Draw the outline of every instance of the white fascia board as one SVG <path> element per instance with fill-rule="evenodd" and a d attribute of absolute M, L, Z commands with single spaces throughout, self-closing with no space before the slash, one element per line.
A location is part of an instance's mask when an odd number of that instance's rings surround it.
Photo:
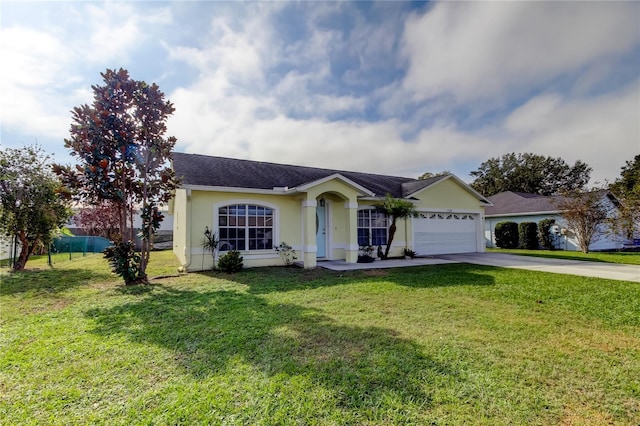
<path fill-rule="evenodd" d="M 485 215 L 486 218 L 507 217 L 508 216 L 524 216 L 545 215 L 560 215 L 561 211 L 540 211 L 538 212 L 534 212 L 512 213 L 508 213 L 489 215 Z"/>
<path fill-rule="evenodd" d="M 369 201 L 380 202 L 385 200 L 386 196 L 382 197 L 359 197 L 358 200 L 365 201 Z M 413 204 L 419 204 L 421 201 L 417 199 L 413 198 L 413 199 L 404 198 L 403 200 L 410 202 Z"/>
<path fill-rule="evenodd" d="M 480 210 L 472 209 L 457 209 L 459 208 L 454 209 L 432 208 L 421 208 L 417 210 L 421 213 L 435 213 L 458 214 L 476 214 L 480 215 L 482 213 Z"/>
<path fill-rule="evenodd" d="M 348 185 L 352 187 L 364 195 L 367 195 L 373 197 L 375 194 L 371 191 L 353 181 L 338 173 L 332 175 L 313 181 L 304 184 L 295 188 L 296 191 L 302 192 L 308 190 L 308 189 L 334 179 L 339 180 Z"/>
<path fill-rule="evenodd" d="M 271 189 L 249 188 L 235 187 L 217 186 L 195 185 L 188 184 L 186 185 L 181 185 L 180 188 L 190 190 L 213 192 L 240 193 L 265 194 L 274 195 L 291 195 L 299 192 L 294 189 L 277 188 Z"/>

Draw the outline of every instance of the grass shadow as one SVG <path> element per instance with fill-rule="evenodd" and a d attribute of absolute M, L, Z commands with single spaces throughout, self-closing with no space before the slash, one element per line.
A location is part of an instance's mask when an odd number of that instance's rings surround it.
<path fill-rule="evenodd" d="M 313 269 L 304 269 L 296 267 L 273 266 L 265 267 L 244 269 L 240 272 L 230 274 L 218 271 L 193 272 L 195 274 L 215 278 L 219 278 L 245 285 L 249 287 L 249 292 L 255 294 L 265 294 L 273 292 L 292 291 L 312 289 L 347 284 L 353 281 L 353 274 L 349 273 L 339 272 L 319 268 Z"/>
<path fill-rule="evenodd" d="M 144 283 L 133 285 L 126 285 L 121 281 L 114 289 L 114 291 L 121 295 L 136 295 L 134 296 L 151 294 L 157 289 L 163 288 L 162 284 L 156 283 Z"/>
<path fill-rule="evenodd" d="M 110 308 L 92 309 L 85 314 L 95 322 L 94 333 L 105 336 L 118 335 L 139 343 L 158 345 L 176 352 L 176 361 L 187 371 L 196 377 L 205 377 L 212 374 L 226 374 L 237 357 L 271 376 L 281 375 L 310 377 L 313 382 L 331 390 L 337 400 L 336 405 L 350 409 L 358 409 L 383 404 L 390 397 L 414 404 L 429 405 L 430 397 L 424 392 L 429 379 L 455 373 L 426 356 L 414 342 L 397 336 L 393 331 L 376 327 L 361 327 L 342 325 L 316 310 L 293 304 L 272 304 L 261 297 L 243 292 L 219 290 L 204 292 L 155 287 L 153 293 L 141 300 Z"/>
<path fill-rule="evenodd" d="M 39 295 L 52 295 L 76 288 L 92 284 L 98 281 L 105 281 L 114 279 L 109 273 L 98 272 L 88 269 L 66 269 L 62 270 L 52 269 L 46 270 L 28 270 L 20 272 L 3 274 L 0 278 L 0 296 L 4 296 L 30 292 Z"/>
<path fill-rule="evenodd" d="M 472 285 L 491 285 L 495 283 L 494 279 L 488 272 L 494 268 L 465 264 L 444 264 L 396 268 L 346 271 L 335 271 L 319 268 L 307 270 L 298 268 L 278 267 L 253 268 L 234 274 L 224 274 L 217 272 L 206 272 L 200 273 L 212 277 L 219 277 L 248 286 L 250 294 L 265 294 L 276 292 L 295 291 L 350 284 L 366 281 L 372 283 L 386 281 L 390 281 L 402 286 L 423 288 L 434 287 Z"/>
<path fill-rule="evenodd" d="M 496 268 L 475 265 L 456 263 L 448 264 L 421 266 L 394 269 L 385 279 L 390 280 L 399 285 L 407 287 L 422 288 L 460 286 L 486 286 L 495 284 L 495 278 L 489 273 Z"/>

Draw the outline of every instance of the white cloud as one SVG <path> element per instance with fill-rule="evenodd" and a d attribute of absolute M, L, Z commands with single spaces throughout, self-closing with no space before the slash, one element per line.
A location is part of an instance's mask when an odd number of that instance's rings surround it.
<path fill-rule="evenodd" d="M 107 2 L 99 6 L 95 4 L 69 5 L 50 11 L 55 18 L 42 28 L 36 29 L 18 25 L 4 26 L 0 31 L 0 55 L 3 59 L 3 77 L 0 81 L 0 109 L 4 130 L 13 129 L 34 138 L 60 141 L 67 136 L 70 123 L 70 111 L 74 106 L 91 101 L 90 85 L 98 76 L 93 74 L 89 80 L 81 74 L 89 62 L 104 67 L 113 67 L 113 62 L 121 62 L 148 37 L 142 29 L 144 25 L 160 25 L 171 21 L 171 14 L 165 9 L 137 13 L 132 6 L 122 3 Z"/>
<path fill-rule="evenodd" d="M 93 62 L 103 64 L 108 64 L 114 62 L 124 63 L 137 47 L 153 36 L 155 29 L 172 22 L 172 15 L 168 9 L 138 11 L 130 4 L 119 2 L 106 2 L 98 6 L 91 4 L 85 5 L 84 24 L 90 33 L 88 38 L 74 41 L 75 48 Z"/>
<path fill-rule="evenodd" d="M 71 56 L 62 42 L 49 34 L 22 27 L 12 27 L 0 30 L 0 55 L 3 59 L 2 79 L 0 79 L 0 108 L 3 126 L 23 128 L 33 135 L 44 134 L 59 137 L 65 133 L 68 123 L 63 124 L 59 101 L 55 98 L 56 91 L 68 86 L 69 78 L 61 77 L 68 75 L 64 66 L 70 62 Z"/>
<path fill-rule="evenodd" d="M 529 151 L 562 158 L 569 162 L 581 160 L 593 167 L 592 180 L 601 181 L 618 177 L 620 168 L 627 160 L 640 153 L 640 80 L 618 91 L 593 98 L 563 98 L 555 94 L 544 95 L 534 98 L 511 114 L 505 122 L 506 135 L 520 152 Z"/>
<path fill-rule="evenodd" d="M 333 48 L 340 50 L 351 40 L 366 46 L 361 30 L 346 39 L 339 31 L 318 29 L 310 22 L 310 37 L 287 46 L 279 45 L 276 36 L 270 32 L 270 15 L 264 14 L 247 19 L 250 30 L 214 22 L 212 29 L 222 35 L 221 47 L 184 48 L 172 50 L 174 58 L 181 58 L 198 67 L 201 73 L 197 82 L 171 94 L 177 109 L 168 129 L 179 138 L 178 149 L 206 154 L 343 169 L 416 176 L 425 171 L 452 170 L 465 179 L 470 170 L 459 168 L 510 152 L 530 152 L 561 157 L 570 162 L 580 159 L 595 167 L 594 177 L 609 176 L 623 164 L 622 158 L 633 151 L 638 128 L 629 111 L 638 111 L 638 86 L 628 87 L 622 92 L 594 98 L 572 98 L 550 91 L 531 99 L 504 119 L 487 123 L 479 129 L 465 130 L 456 122 L 452 95 L 474 97 L 499 93 L 506 86 L 520 84 L 519 77 L 522 73 L 532 79 L 545 78 L 585 64 L 594 58 L 624 49 L 597 42 L 591 55 L 580 43 L 570 59 L 562 56 L 570 47 L 564 41 L 558 51 L 545 57 L 537 75 L 526 67 L 536 68 L 534 60 L 525 55 L 516 56 L 518 44 L 537 54 L 547 41 L 528 40 L 535 33 L 532 23 L 548 17 L 548 11 L 531 9 L 531 4 L 509 6 L 503 11 L 499 8 L 466 3 L 453 6 L 438 4 L 422 18 L 412 17 L 407 25 L 407 40 L 413 40 L 411 31 L 452 32 L 451 38 L 468 46 L 450 54 L 440 51 L 453 45 L 447 41 L 436 53 L 444 56 L 445 64 L 423 74 L 432 78 L 417 81 L 431 84 L 439 71 L 440 84 L 425 87 L 437 98 L 418 105 L 411 99 L 411 85 L 420 55 L 411 57 L 412 64 L 405 82 L 395 82 L 361 97 L 322 93 L 323 84 L 332 78 L 330 64 Z M 266 76 L 269 66 L 287 64 L 292 68 L 265 86 L 256 88 L 242 79 L 231 80 L 240 63 L 255 76 Z M 386 118 L 376 123 L 361 119 L 331 120 L 333 113 L 362 111 L 375 104 Z M 559 37 L 560 23 L 566 21 L 569 8 L 546 23 L 547 39 Z M 588 87 L 601 80 L 608 67 L 600 67 L 584 79 L 583 86 Z M 461 18 L 476 12 L 478 17 L 464 32 L 455 25 Z M 603 137 L 620 152 L 602 160 Z M 469 39 L 488 20 L 492 23 L 485 38 Z M 525 24 L 529 25 L 516 41 L 501 39 Z M 501 84 L 481 84 L 483 78 L 500 70 L 501 74 L 492 78 Z M 436 42 L 424 41 L 425 51 L 433 54 Z M 460 65 L 465 61 L 464 70 L 449 72 L 448 66 Z M 423 28 L 423 19 L 435 20 L 435 27 Z M 605 16 L 601 28 L 609 28 L 613 19 Z M 514 64 L 499 64 L 511 55 L 516 55 Z M 474 55 L 474 46 L 489 56 Z M 524 22 L 523 14 L 531 15 L 531 23 Z M 384 40 L 383 35 L 376 33 L 372 40 Z M 249 55 L 244 59 L 235 59 L 239 54 Z M 496 43 L 490 48 L 484 48 L 489 41 Z"/>
<path fill-rule="evenodd" d="M 503 97 L 513 91 L 519 93 L 530 89 L 532 84 L 540 85 L 558 76 L 577 71 L 582 67 L 629 51 L 639 43 L 638 28 L 639 3 L 633 2 L 439 2 L 422 15 L 412 15 L 405 26 L 404 51 L 409 61 L 409 67 L 404 83 L 405 89 L 415 92 L 416 98 L 426 98 L 445 93 L 453 93 L 460 102 L 491 97 Z"/>

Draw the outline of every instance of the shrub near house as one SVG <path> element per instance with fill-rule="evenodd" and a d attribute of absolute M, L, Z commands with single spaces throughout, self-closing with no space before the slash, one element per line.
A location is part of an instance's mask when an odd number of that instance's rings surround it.
<path fill-rule="evenodd" d="M 538 229 L 540 244 L 544 249 L 550 250 L 554 250 L 555 248 L 553 240 L 551 233 L 551 227 L 556 223 L 555 219 L 544 219 L 539 222 Z"/>
<path fill-rule="evenodd" d="M 518 225 L 514 222 L 507 222 L 509 221 L 497 223 L 495 229 L 496 245 L 501 248 L 510 249 L 517 248 L 519 243 L 519 238 Z"/>
<path fill-rule="evenodd" d="M 537 224 L 534 222 L 523 222 L 518 225 L 519 235 L 519 248 L 524 249 L 530 250 L 534 250 L 538 249 L 538 233 Z"/>

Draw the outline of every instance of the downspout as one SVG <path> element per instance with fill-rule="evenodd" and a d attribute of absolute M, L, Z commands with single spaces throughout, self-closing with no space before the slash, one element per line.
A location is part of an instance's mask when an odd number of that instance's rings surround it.
<path fill-rule="evenodd" d="M 189 221 L 185 221 L 185 243 L 184 252 L 187 262 L 181 266 L 186 272 L 192 263 L 191 250 L 191 226 L 193 219 L 192 215 L 191 200 L 191 189 L 186 189 L 186 207 L 187 211 L 184 218 L 189 217 Z"/>
<path fill-rule="evenodd" d="M 405 218 L 404 222 L 405 232 L 405 249 L 407 250 L 409 249 L 408 244 L 408 218 Z"/>

